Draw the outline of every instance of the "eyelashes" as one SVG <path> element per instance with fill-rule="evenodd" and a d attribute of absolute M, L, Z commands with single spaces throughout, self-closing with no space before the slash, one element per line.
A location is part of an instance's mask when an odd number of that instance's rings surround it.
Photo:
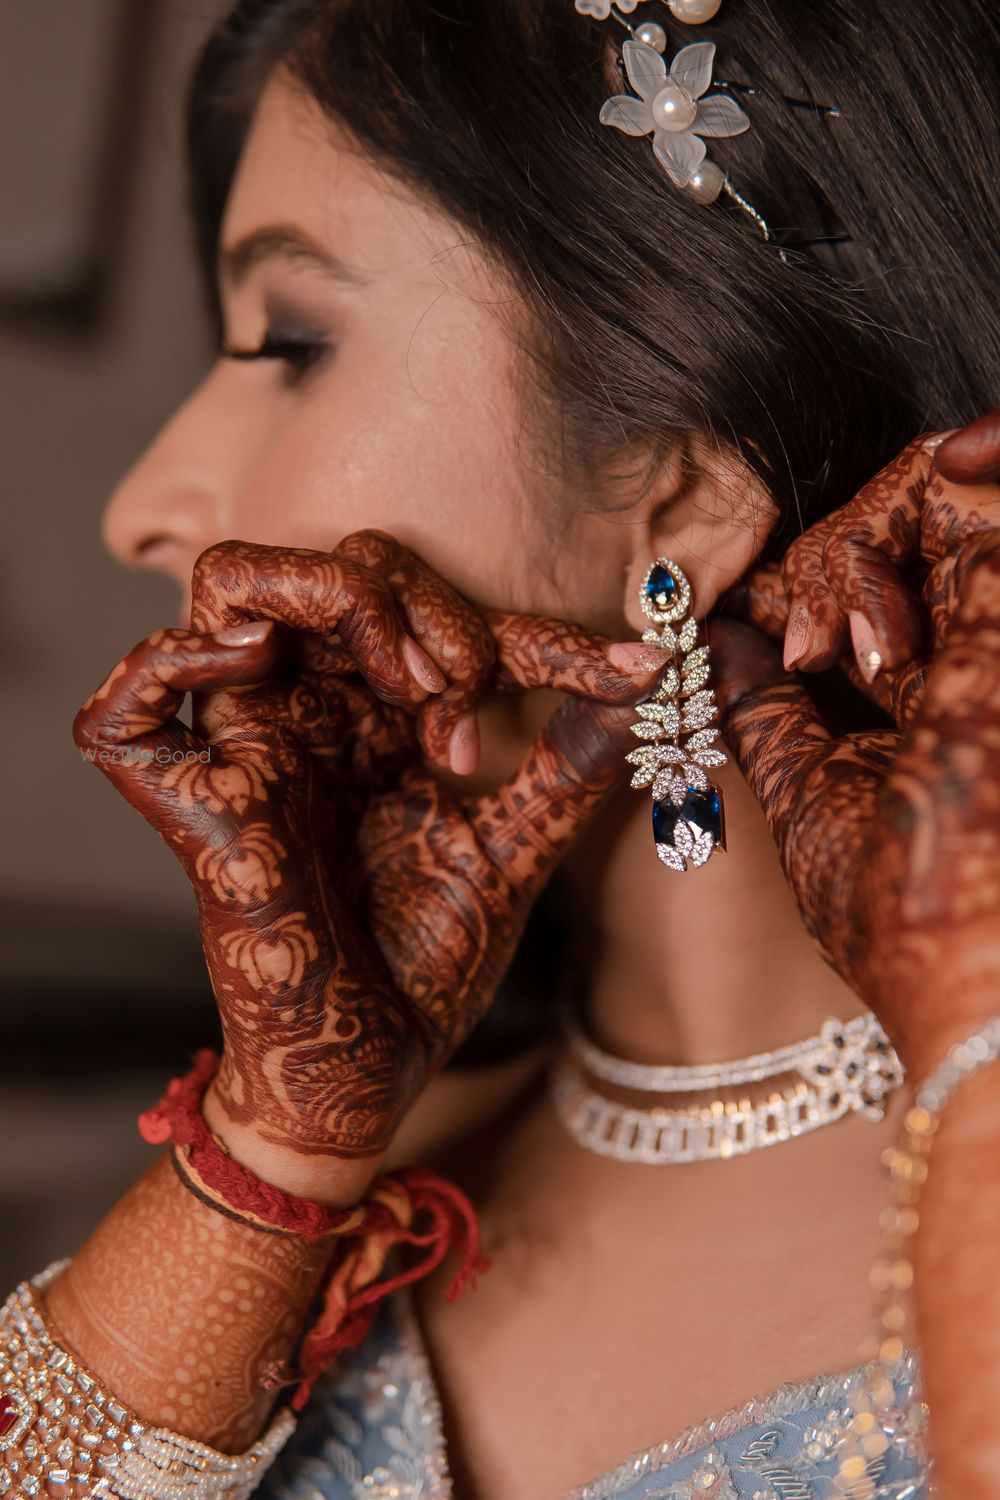
<path fill-rule="evenodd" d="M 220 349 L 220 356 L 227 359 L 247 362 L 261 360 L 281 362 L 286 365 L 288 378 L 293 382 L 304 377 L 331 349 L 325 340 L 314 337 L 294 337 L 268 332 L 257 347 L 243 348 L 224 341 Z"/>

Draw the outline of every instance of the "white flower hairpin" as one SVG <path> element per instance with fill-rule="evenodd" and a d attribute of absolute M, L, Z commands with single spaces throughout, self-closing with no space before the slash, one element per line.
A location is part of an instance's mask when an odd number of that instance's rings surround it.
<path fill-rule="evenodd" d="M 668 67 L 664 54 L 669 40 L 663 25 L 649 21 L 633 26 L 624 18 L 647 0 L 574 0 L 577 12 L 603 21 L 613 16 L 631 35 L 622 48 L 622 61 L 634 95 L 618 94 L 608 99 L 600 109 L 599 120 L 632 136 L 652 135 L 653 154 L 672 182 L 702 204 L 712 204 L 723 192 L 751 217 L 765 240 L 771 240 L 770 229 L 758 210 L 733 187 L 726 173 L 708 157 L 704 137 L 731 137 L 747 132 L 752 122 L 737 102 L 725 94 L 706 95 L 711 85 L 716 50 L 714 42 L 698 42 L 679 49 Z M 673 17 L 687 24 L 702 24 L 715 17 L 722 0 L 666 0 Z"/>
<path fill-rule="evenodd" d="M 736 102 L 724 94 L 705 96 L 711 84 L 716 49 L 714 43 L 700 42 L 686 46 L 675 54 L 668 71 L 662 52 L 633 38 L 624 43 L 622 53 L 628 79 L 639 98 L 623 94 L 610 97 L 601 108 L 599 120 L 632 136 L 653 135 L 653 153 L 675 185 L 689 191 L 700 203 L 713 203 L 725 185 L 725 173 L 708 159 L 704 137 L 733 137 L 750 129 L 750 119 Z"/>

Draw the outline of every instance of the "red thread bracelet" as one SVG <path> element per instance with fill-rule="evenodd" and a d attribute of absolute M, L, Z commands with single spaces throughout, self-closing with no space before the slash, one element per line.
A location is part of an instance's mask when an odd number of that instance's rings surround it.
<path fill-rule="evenodd" d="M 472 1203 L 456 1185 L 417 1165 L 376 1176 L 363 1201 L 348 1208 L 336 1209 L 292 1195 L 260 1180 L 250 1169 L 235 1161 L 211 1133 L 201 1113 L 202 1098 L 220 1063 L 216 1053 L 204 1048 L 185 1077 L 172 1080 L 158 1104 L 138 1117 L 139 1132 L 150 1145 L 171 1142 L 186 1149 L 186 1158 L 201 1181 L 233 1210 L 312 1241 L 330 1233 L 338 1238 L 322 1293 L 323 1305 L 317 1320 L 302 1338 L 296 1366 L 272 1366 L 264 1373 L 265 1386 L 298 1385 L 291 1404 L 296 1411 L 305 1404 L 315 1380 L 339 1352 L 360 1345 L 372 1326 L 378 1302 L 398 1288 L 420 1280 L 438 1267 L 452 1246 L 460 1251 L 463 1262 L 444 1295 L 454 1301 L 491 1263 L 481 1254 L 478 1223 Z M 379 1281 L 391 1248 L 405 1243 L 425 1250 L 422 1260 L 396 1275 Z M 429 1226 L 421 1231 L 413 1226 L 418 1213 L 429 1216 Z"/>

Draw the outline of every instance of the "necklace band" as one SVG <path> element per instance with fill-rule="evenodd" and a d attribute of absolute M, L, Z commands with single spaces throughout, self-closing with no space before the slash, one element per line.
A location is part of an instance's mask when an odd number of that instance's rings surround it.
<path fill-rule="evenodd" d="M 815 1069 L 824 1077 L 824 1069 L 846 1072 L 852 1079 L 863 1063 L 873 1074 L 878 1068 L 877 1057 L 896 1057 L 884 1031 L 871 1012 L 845 1022 L 829 1017 L 818 1035 L 774 1051 L 763 1052 L 747 1058 L 715 1064 L 691 1065 L 647 1065 L 620 1058 L 599 1048 L 585 1034 L 570 1014 L 565 1015 L 564 1028 L 571 1052 L 590 1076 L 632 1090 L 654 1093 L 689 1092 L 716 1087 L 737 1086 L 761 1081 L 794 1071 L 808 1078 Z"/>
<path fill-rule="evenodd" d="M 846 1023 L 829 1018 L 818 1037 L 777 1051 L 729 1063 L 688 1067 L 650 1068 L 602 1052 L 572 1027 L 569 1053 L 554 1063 L 548 1080 L 555 1112 L 573 1139 L 586 1149 L 615 1160 L 651 1164 L 684 1163 L 733 1157 L 801 1136 L 855 1112 L 875 1121 L 884 1117 L 886 1095 L 904 1082 L 904 1070 L 884 1031 L 871 1012 Z M 793 1071 L 801 1074 L 800 1081 L 753 1103 L 749 1098 L 675 1107 L 635 1108 L 594 1092 L 574 1059 L 578 1054 L 590 1073 L 623 1087 L 656 1092 L 697 1092 L 709 1087 L 755 1081 Z"/>

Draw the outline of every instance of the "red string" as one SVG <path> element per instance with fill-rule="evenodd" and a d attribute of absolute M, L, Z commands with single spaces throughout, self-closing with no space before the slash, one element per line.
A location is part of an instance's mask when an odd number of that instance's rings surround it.
<path fill-rule="evenodd" d="M 289 1194 L 260 1180 L 251 1170 L 234 1160 L 210 1132 L 201 1112 L 202 1098 L 220 1063 L 214 1051 L 202 1049 L 187 1076 L 172 1080 L 159 1103 L 139 1116 L 139 1132 L 151 1145 L 172 1142 L 188 1149 L 188 1160 L 202 1182 L 234 1209 L 311 1240 L 334 1231 L 338 1239 L 322 1291 L 323 1305 L 317 1320 L 302 1339 L 297 1366 L 271 1365 L 262 1379 L 265 1386 L 298 1385 L 291 1404 L 296 1411 L 305 1404 L 315 1381 L 339 1353 L 361 1344 L 371 1328 L 379 1301 L 401 1287 L 418 1281 L 436 1269 L 453 1246 L 461 1253 L 461 1266 L 444 1294 L 451 1301 L 476 1284 L 476 1276 L 491 1264 L 481 1253 L 478 1222 L 471 1202 L 458 1187 L 425 1167 L 411 1166 L 375 1177 L 364 1200 L 350 1208 L 336 1209 Z M 426 1251 L 417 1262 L 394 1276 L 379 1280 L 391 1248 L 404 1243 Z M 427 1214 L 430 1226 L 420 1231 L 413 1224 L 417 1214 Z"/>

